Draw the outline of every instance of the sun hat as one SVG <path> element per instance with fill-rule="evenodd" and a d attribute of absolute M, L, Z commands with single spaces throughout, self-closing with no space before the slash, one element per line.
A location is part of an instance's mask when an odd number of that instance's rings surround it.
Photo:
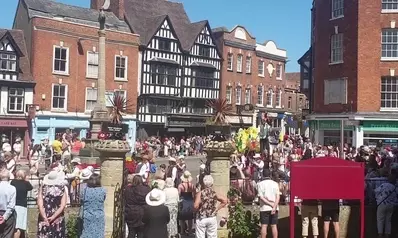
<path fill-rule="evenodd" d="M 189 171 L 185 171 L 181 177 L 180 178 L 182 182 L 191 182 L 192 180 L 192 176 L 190 172 Z"/>
<path fill-rule="evenodd" d="M 169 188 L 174 187 L 174 182 L 172 178 L 166 178 L 165 183 L 165 188 Z"/>
<path fill-rule="evenodd" d="M 147 205 L 152 206 L 159 206 L 163 204 L 164 204 L 165 200 L 166 200 L 166 196 L 164 192 L 161 190 L 156 188 L 150 191 L 146 196 L 146 201 Z"/>
<path fill-rule="evenodd" d="M 14 141 L 17 142 L 21 142 L 21 138 L 18 138 Z"/>
<path fill-rule="evenodd" d="M 86 180 L 90 178 L 93 173 L 92 171 L 86 168 L 87 169 L 83 169 L 80 175 L 80 179 L 82 180 Z"/>
<path fill-rule="evenodd" d="M 71 162 L 72 163 L 82 164 L 81 163 L 81 159 L 78 157 L 76 157 L 72 159 Z"/>
<path fill-rule="evenodd" d="M 201 164 L 199 168 L 201 169 L 199 170 L 205 170 L 206 166 L 205 164 Z"/>
<path fill-rule="evenodd" d="M 260 153 L 256 153 L 253 157 L 254 158 L 261 158 L 261 157 Z"/>
<path fill-rule="evenodd" d="M 51 171 L 46 175 L 45 176 L 43 180 L 43 184 L 46 185 L 52 186 L 55 185 L 62 185 L 63 181 L 64 182 L 62 177 L 61 177 L 59 172 L 55 171 Z"/>
<path fill-rule="evenodd" d="M 183 155 L 181 155 L 177 158 L 180 159 L 184 159 L 186 157 Z"/>
<path fill-rule="evenodd" d="M 176 162 L 176 159 L 174 157 L 170 157 L 168 161 L 171 162 Z"/>

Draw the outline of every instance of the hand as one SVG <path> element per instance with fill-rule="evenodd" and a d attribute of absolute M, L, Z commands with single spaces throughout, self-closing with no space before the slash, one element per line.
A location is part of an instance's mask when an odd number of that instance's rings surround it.
<path fill-rule="evenodd" d="M 3 217 L 4 216 L 0 216 L 0 224 L 3 224 L 5 221 Z"/>
<path fill-rule="evenodd" d="M 48 224 L 51 224 L 55 219 L 56 218 L 52 216 L 48 218 L 47 219 Z"/>
<path fill-rule="evenodd" d="M 274 207 L 271 212 L 271 214 L 275 214 L 276 213 L 276 209 Z"/>

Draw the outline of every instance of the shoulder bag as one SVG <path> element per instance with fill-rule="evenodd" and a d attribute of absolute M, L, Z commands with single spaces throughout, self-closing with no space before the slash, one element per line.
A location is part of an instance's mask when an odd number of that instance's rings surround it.
<path fill-rule="evenodd" d="M 80 237 L 82 233 L 83 229 L 84 213 L 84 203 L 81 203 L 80 209 L 79 211 L 79 215 L 77 219 L 77 229 L 79 236 Z M 84 200 L 80 199 L 81 202 L 85 200 L 85 196 L 87 187 L 85 187 L 83 193 L 83 199 Z"/>

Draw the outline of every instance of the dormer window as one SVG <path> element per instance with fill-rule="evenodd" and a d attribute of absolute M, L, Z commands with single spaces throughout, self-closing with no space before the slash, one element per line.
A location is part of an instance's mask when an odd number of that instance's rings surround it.
<path fill-rule="evenodd" d="M 5 71 L 14 71 L 14 73 L 17 69 L 17 59 L 16 55 L 12 54 L 6 54 L 2 53 L 1 55 L 0 53 L 0 70 Z"/>

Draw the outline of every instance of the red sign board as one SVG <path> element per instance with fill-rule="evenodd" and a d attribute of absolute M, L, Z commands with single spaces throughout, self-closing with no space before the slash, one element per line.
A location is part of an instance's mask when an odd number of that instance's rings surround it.
<path fill-rule="evenodd" d="M 18 127 L 27 128 L 27 121 L 25 120 L 20 120 L 4 119 L 0 119 L 0 128 L 5 127 Z"/>

